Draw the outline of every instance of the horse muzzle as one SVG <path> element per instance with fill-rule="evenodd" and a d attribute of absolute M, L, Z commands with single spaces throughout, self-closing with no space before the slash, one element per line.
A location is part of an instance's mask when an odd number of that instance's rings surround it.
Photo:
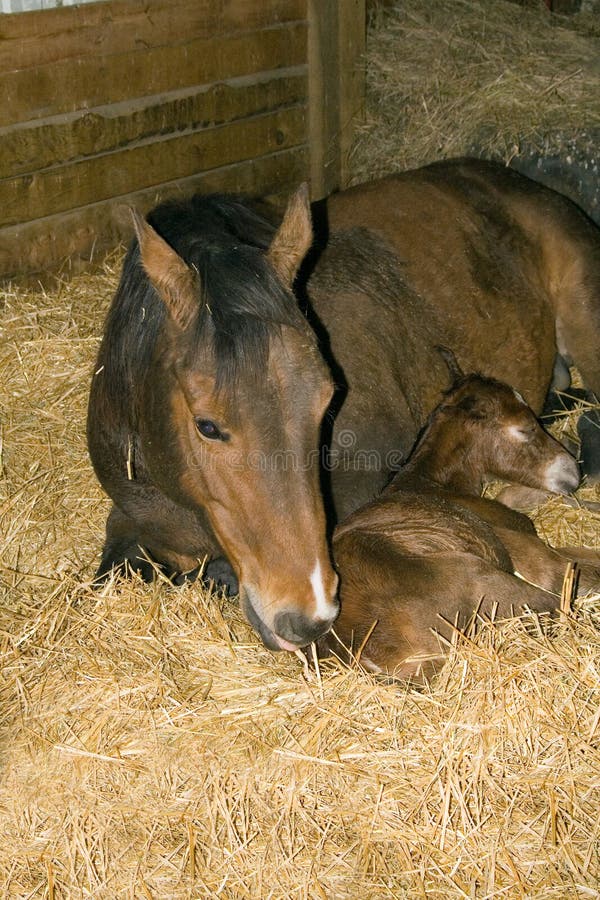
<path fill-rule="evenodd" d="M 310 616 L 296 608 L 283 606 L 274 616 L 272 628 L 267 625 L 257 610 L 263 607 L 252 588 L 247 587 L 243 590 L 242 601 L 243 609 L 247 619 L 269 649 L 276 651 L 294 651 L 322 638 L 331 628 L 339 612 L 339 604 L 333 599 L 328 605 L 329 616 Z"/>

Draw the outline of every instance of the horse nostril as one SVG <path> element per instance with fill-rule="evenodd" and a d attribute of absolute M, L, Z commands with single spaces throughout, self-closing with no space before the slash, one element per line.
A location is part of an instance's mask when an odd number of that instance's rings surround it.
<path fill-rule="evenodd" d="M 318 639 L 328 632 L 335 620 L 335 616 L 329 619 L 312 619 L 301 613 L 289 610 L 276 614 L 274 621 L 274 630 L 276 634 L 285 640 L 301 646 L 308 644 Z"/>

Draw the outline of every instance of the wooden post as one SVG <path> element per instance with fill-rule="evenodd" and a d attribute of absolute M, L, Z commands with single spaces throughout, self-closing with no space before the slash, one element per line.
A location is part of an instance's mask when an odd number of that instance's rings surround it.
<path fill-rule="evenodd" d="M 362 116 L 364 105 L 364 59 L 366 23 L 365 14 L 365 0 L 308 0 L 309 39 L 308 44 L 309 84 L 309 136 L 311 163 L 311 194 L 314 201 L 348 184 L 348 162 L 355 122 Z"/>
<path fill-rule="evenodd" d="M 365 65 L 366 23 L 365 0 L 340 0 L 338 29 L 339 43 L 340 100 L 339 114 L 340 132 L 340 187 L 347 187 L 349 180 L 349 162 L 355 131 L 355 126 L 363 120 L 365 101 Z"/>

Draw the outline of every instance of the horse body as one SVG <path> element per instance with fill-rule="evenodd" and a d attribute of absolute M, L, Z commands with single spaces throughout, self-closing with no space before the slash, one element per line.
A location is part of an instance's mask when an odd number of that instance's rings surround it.
<path fill-rule="evenodd" d="M 335 530 L 334 553 L 341 579 L 341 612 L 332 634 L 325 637 L 323 647 L 342 655 L 364 644 L 362 661 L 375 670 L 413 678 L 434 672 L 445 655 L 437 635 L 450 639 L 452 622 L 461 627 L 476 610 L 506 618 L 517 607 L 525 606 L 547 612 L 557 607 L 567 561 L 578 558 L 576 551 L 555 552 L 539 539 L 529 518 L 479 494 L 484 481 L 495 476 L 547 489 L 571 492 L 580 480 L 575 460 L 541 428 L 527 404 L 508 385 L 473 375 L 461 378 L 432 415 L 409 460 L 381 496 L 353 514 Z M 581 559 L 580 587 L 587 589 L 600 584 L 600 569 Z"/>
<path fill-rule="evenodd" d="M 538 414 L 550 384 L 557 353 L 576 363 L 589 389 L 600 391 L 600 242 L 597 228 L 567 199 L 503 167 L 481 161 L 465 160 L 439 163 L 342 192 L 328 200 L 328 243 L 307 285 L 311 302 L 328 338 L 330 353 L 346 394 L 333 429 L 331 491 L 338 521 L 376 495 L 386 482 L 393 467 L 385 461 L 394 452 L 405 459 L 445 383 L 445 366 L 434 348 L 440 343 L 453 347 L 466 371 L 483 371 L 516 387 Z"/>

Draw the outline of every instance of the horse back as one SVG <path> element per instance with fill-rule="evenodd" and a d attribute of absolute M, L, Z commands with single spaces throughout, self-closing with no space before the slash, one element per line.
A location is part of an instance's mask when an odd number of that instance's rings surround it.
<path fill-rule="evenodd" d="M 520 222 L 516 211 L 527 202 L 525 187 L 514 191 L 510 172 L 502 192 L 504 169 L 490 168 L 495 177 L 485 179 L 485 164 L 464 162 L 435 165 L 356 187 L 329 198 L 329 243 L 308 286 L 315 306 L 332 337 L 332 350 L 344 359 L 340 363 L 354 381 L 364 376 L 365 366 L 379 373 L 400 372 L 405 401 L 415 422 L 420 425 L 447 382 L 443 361 L 436 359 L 435 345 L 442 343 L 455 349 L 465 370 L 480 371 L 516 385 L 530 405 L 538 412 L 547 391 L 555 353 L 555 314 L 547 288 L 548 274 L 538 229 L 532 229 L 523 212 Z M 541 224 L 546 196 L 532 187 Z M 349 356 L 360 339 L 361 354 L 355 366 Z"/>
<path fill-rule="evenodd" d="M 600 367 L 596 361 L 600 324 L 600 234 L 597 227 L 572 200 L 504 166 L 483 160 L 463 159 L 440 162 L 354 188 L 333 197 L 329 209 L 330 233 L 355 229 L 358 223 L 395 253 L 406 282 L 421 300 L 419 311 L 434 331 L 443 330 L 448 345 L 469 355 L 467 367 L 512 383 L 517 376 L 523 396 L 538 413 L 548 385 L 548 363 L 555 349 L 579 367 L 588 388 L 600 390 Z M 520 360 L 519 370 L 523 370 L 522 354 L 527 354 L 526 371 L 515 372 L 514 358 Z"/>

